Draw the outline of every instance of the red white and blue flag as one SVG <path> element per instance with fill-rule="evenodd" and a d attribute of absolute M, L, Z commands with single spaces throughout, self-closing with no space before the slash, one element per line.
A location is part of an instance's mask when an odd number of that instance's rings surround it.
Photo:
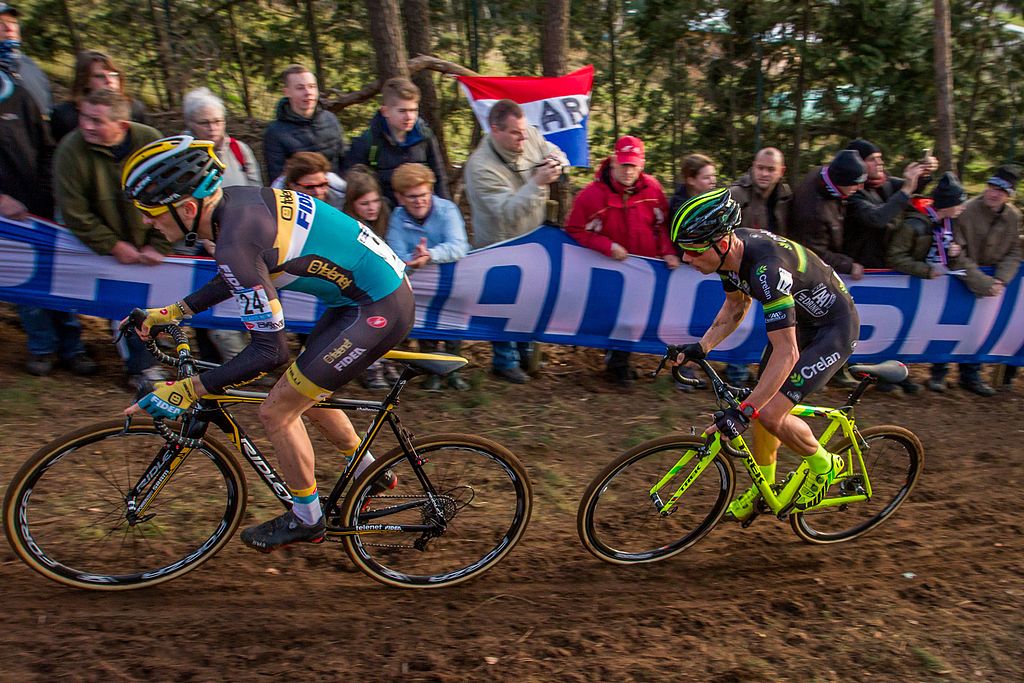
<path fill-rule="evenodd" d="M 538 128 L 548 141 L 558 146 L 567 156 L 572 166 L 589 166 L 587 133 L 594 69 L 592 64 L 562 77 L 457 77 L 482 128 L 488 131 L 487 116 L 494 103 L 502 99 L 511 99 L 521 105 L 530 124 Z"/>

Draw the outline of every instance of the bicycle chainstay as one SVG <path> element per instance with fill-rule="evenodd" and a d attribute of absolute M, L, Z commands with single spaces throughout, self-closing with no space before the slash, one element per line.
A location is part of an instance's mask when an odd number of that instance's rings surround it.
<path fill-rule="evenodd" d="M 438 498 L 447 500 L 449 504 L 444 506 L 446 513 L 453 505 L 455 509 L 444 516 L 444 526 L 439 526 L 439 531 L 429 532 L 423 532 L 419 538 L 411 544 L 375 543 L 363 542 L 368 547 L 423 550 L 425 541 L 443 534 L 445 528 L 459 510 L 470 502 L 472 498 L 463 505 L 458 505 L 456 500 L 450 494 L 439 494 Z M 417 495 L 376 495 L 371 497 L 374 501 L 385 500 L 407 500 L 424 498 L 423 494 Z M 342 538 L 328 535 L 327 540 L 331 542 L 342 542 Z M 427 514 L 421 511 L 425 522 L 429 521 Z M 424 504 L 429 503 L 425 499 Z"/>

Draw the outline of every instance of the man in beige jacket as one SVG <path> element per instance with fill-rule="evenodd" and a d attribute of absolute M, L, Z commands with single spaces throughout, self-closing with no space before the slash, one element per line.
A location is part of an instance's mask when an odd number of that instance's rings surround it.
<path fill-rule="evenodd" d="M 558 147 L 545 140 L 537 129 L 529 124 L 521 107 L 511 100 L 498 100 L 488 114 L 489 130 L 464 166 L 466 193 L 471 207 L 472 245 L 477 248 L 521 236 L 544 223 L 550 184 L 559 178 L 568 160 Z M 527 342 L 507 342 L 493 342 L 493 373 L 500 378 L 519 385 L 528 381 L 524 368 L 528 367 L 531 345 Z"/>

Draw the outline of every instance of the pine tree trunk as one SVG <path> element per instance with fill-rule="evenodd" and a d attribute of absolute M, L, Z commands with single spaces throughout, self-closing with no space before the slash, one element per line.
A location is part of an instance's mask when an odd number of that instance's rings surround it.
<path fill-rule="evenodd" d="M 618 9 L 618 0 L 607 0 L 607 23 L 610 53 L 610 85 L 612 109 L 613 136 L 616 140 L 620 137 L 619 133 L 618 92 L 617 69 L 616 38 L 616 25 Z"/>
<path fill-rule="evenodd" d="M 148 9 L 151 23 L 151 27 L 156 45 L 158 59 L 167 106 L 172 107 L 174 103 L 171 80 L 171 65 L 172 59 L 170 47 L 164 32 L 160 28 L 160 21 L 156 7 L 155 0 L 147 0 Z"/>
<path fill-rule="evenodd" d="M 402 18 L 406 33 L 405 37 L 409 55 L 413 57 L 420 55 L 428 55 L 432 54 L 429 0 L 402 0 Z M 439 104 L 432 73 L 428 70 L 421 70 L 412 77 L 413 82 L 418 86 L 421 92 L 420 113 L 434 132 L 440 146 L 445 168 L 450 168 Z"/>
<path fill-rule="evenodd" d="M 366 0 L 366 5 L 369 13 L 371 37 L 376 53 L 377 73 L 382 82 L 390 78 L 401 76 L 408 77 L 407 53 L 402 31 L 398 8 L 397 0 Z"/>
<path fill-rule="evenodd" d="M 314 4 L 314 0 L 305 0 L 306 25 L 310 41 L 310 48 L 314 64 L 314 73 L 321 88 L 325 86 L 321 54 L 318 35 Z"/>
<path fill-rule="evenodd" d="M 934 67 L 937 97 L 935 155 L 939 162 L 939 173 L 952 169 L 954 111 L 953 106 L 953 82 L 951 44 L 951 25 L 948 0 L 934 0 Z"/>
<path fill-rule="evenodd" d="M 59 2 L 63 17 L 66 23 L 71 41 L 73 50 L 76 55 L 83 50 L 83 46 L 78 28 L 74 19 L 74 15 L 71 9 L 69 0 L 60 0 Z"/>
<path fill-rule="evenodd" d="M 565 75 L 568 71 L 567 60 L 568 42 L 569 0 L 544 0 L 542 35 L 541 36 L 542 64 L 543 75 L 547 77 L 553 77 Z"/>
<path fill-rule="evenodd" d="M 251 99 L 249 83 L 247 73 L 247 62 L 243 46 L 238 36 L 237 28 L 234 17 L 233 7 L 229 6 L 227 12 L 230 33 L 241 77 L 242 93 L 242 98 L 243 104 L 247 117 L 253 119 L 253 114 L 251 104 Z"/>
<path fill-rule="evenodd" d="M 801 159 L 801 148 L 803 141 L 803 113 L 807 73 L 807 44 L 810 28 L 811 5 L 810 0 L 805 0 L 802 18 L 801 37 L 799 52 L 800 58 L 796 87 L 794 93 L 794 100 L 795 112 L 793 138 L 793 157 L 790 166 L 790 185 L 794 187 L 803 174 Z"/>

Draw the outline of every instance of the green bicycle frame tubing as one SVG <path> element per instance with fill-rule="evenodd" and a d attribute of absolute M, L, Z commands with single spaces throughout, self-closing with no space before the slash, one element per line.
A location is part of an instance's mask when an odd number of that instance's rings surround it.
<path fill-rule="evenodd" d="M 720 449 L 720 445 L 717 439 L 707 448 L 707 453 L 698 461 L 694 468 L 671 497 L 659 510 L 660 514 L 667 515 L 679 499 L 689 487 L 714 459 Z M 649 495 L 654 495 L 684 468 L 694 457 L 700 449 L 689 449 L 683 455 L 662 479 L 649 491 Z"/>

